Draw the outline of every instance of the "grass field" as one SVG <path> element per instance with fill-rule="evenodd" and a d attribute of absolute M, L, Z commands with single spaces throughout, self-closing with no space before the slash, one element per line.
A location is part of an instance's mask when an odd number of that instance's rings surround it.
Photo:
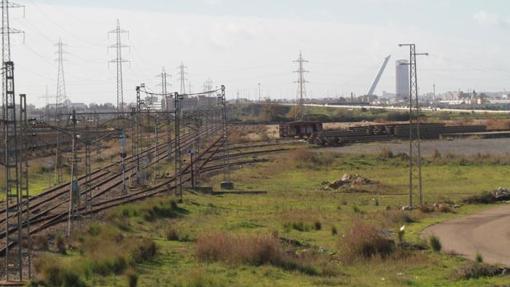
<path fill-rule="evenodd" d="M 89 286 L 128 286 L 128 280 L 136 274 L 138 286 L 492 286 L 507 283 L 510 278 L 499 277 L 464 280 L 453 279 L 452 272 L 467 263 L 462 258 L 433 252 L 429 249 L 408 251 L 385 258 L 379 256 L 369 259 L 360 258 L 348 263 L 342 260 L 341 246 L 352 222 L 364 222 L 378 224 L 394 238 L 400 225 L 406 225 L 404 240 L 418 246 L 426 246 L 419 233 L 428 225 L 483 209 L 488 206 L 467 205 L 448 213 L 415 211 L 402 214 L 399 208 L 406 204 L 407 170 L 405 160 L 395 157 L 345 155 L 297 150 L 276 155 L 271 162 L 235 170 L 231 176 L 237 189 L 245 191 L 266 191 L 268 194 L 211 196 L 186 194 L 184 202 L 178 206 L 179 213 L 158 212 L 169 207 L 170 199 L 161 198 L 117 208 L 109 213 L 98 234 L 90 232 L 90 227 L 68 244 L 67 256 L 54 251 L 44 252 L 60 268 L 72 270 Z M 510 172 L 510 165 L 504 162 L 464 159 L 446 161 L 430 159 L 424 166 L 425 198 L 427 202 L 459 201 L 466 196 L 506 185 Z M 98 242 L 103 236 L 135 241 L 142 238 L 155 242 L 158 249 L 157 256 L 135 263 L 126 258 L 126 268 L 98 274 L 92 266 L 95 261 L 103 262 L 104 258 L 87 251 L 87 241 Z M 292 259 L 279 255 L 280 260 L 259 261 L 255 263 L 248 258 L 231 257 L 230 250 L 248 250 L 265 242 L 263 238 L 278 238 L 292 243 L 282 245 L 286 253 L 292 253 Z M 359 174 L 377 183 L 371 192 L 344 192 L 322 189 L 321 182 L 338 180 L 345 173 Z M 204 258 L 200 248 L 206 248 L 209 244 L 217 244 L 220 249 L 214 260 Z M 114 246 L 107 243 L 105 252 L 114 258 L 119 255 Z M 222 175 L 210 178 L 208 183 L 218 190 Z M 303 161 L 312 157 L 313 165 Z M 122 243 L 132 247 L 136 243 Z"/>

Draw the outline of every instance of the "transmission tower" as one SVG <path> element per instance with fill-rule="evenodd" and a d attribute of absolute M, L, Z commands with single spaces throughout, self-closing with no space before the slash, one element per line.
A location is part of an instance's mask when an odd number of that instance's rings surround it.
<path fill-rule="evenodd" d="M 421 134 L 420 130 L 421 114 L 421 110 L 419 100 L 418 80 L 417 69 L 417 56 L 422 55 L 428 55 L 428 53 L 416 53 L 416 44 L 399 44 L 400 47 L 409 47 L 409 79 L 410 83 L 409 96 L 409 206 L 411 209 L 414 205 L 413 198 L 416 187 L 415 179 L 417 181 L 419 196 L 419 202 L 421 206 L 423 204 L 422 166 L 421 157 Z"/>
<path fill-rule="evenodd" d="M 117 104 L 117 112 L 124 112 L 124 98 L 123 75 L 123 63 L 128 62 L 128 60 L 123 59 L 122 54 L 123 48 L 129 47 L 123 44 L 122 43 L 122 34 L 128 34 L 129 32 L 120 28 L 120 22 L 117 18 L 117 25 L 115 29 L 109 32 L 109 35 L 114 34 L 115 36 L 115 44 L 109 46 L 109 49 L 114 48 L 116 51 L 116 57 L 108 63 L 116 63 L 116 82 Z"/>
<path fill-rule="evenodd" d="M 58 70 L 57 75 L 57 83 L 56 102 L 56 107 L 55 105 L 56 112 L 56 116 L 66 111 L 65 110 L 67 101 L 67 97 L 65 80 L 64 69 L 64 58 L 63 56 L 65 52 L 63 48 L 65 45 L 60 38 L 56 45 L 57 49 L 56 55 L 57 53 L 57 60 L 56 58 Z"/>
<path fill-rule="evenodd" d="M 182 62 L 181 65 L 178 67 L 179 71 L 180 90 L 180 95 L 185 95 L 186 93 L 186 83 L 187 79 L 186 76 L 187 72 L 186 71 L 187 68 Z"/>
<path fill-rule="evenodd" d="M 164 106 L 162 106 L 162 109 L 168 111 L 170 106 L 174 103 L 169 102 L 168 86 L 169 86 L 168 79 L 171 77 L 166 71 L 164 66 L 161 73 L 157 76 L 161 79 L 160 87 L 161 85 L 161 94 L 163 98 Z"/>
<path fill-rule="evenodd" d="M 24 205 L 25 195 L 25 191 L 28 192 L 28 178 L 26 166 L 24 162 L 26 158 L 19 144 L 24 145 L 24 137 L 19 137 L 17 122 L 15 92 L 14 69 L 14 64 L 11 59 L 10 35 L 16 33 L 24 33 L 16 29 L 10 28 L 9 9 L 23 7 L 5 0 L 1 0 L 2 18 L 2 24 L 1 28 L 2 38 L 2 103 L 3 107 L 2 111 L 4 143 L 4 159 L 2 164 L 4 165 L 5 199 L 4 203 L 5 207 L 4 264 L 2 277 L 8 282 L 12 279 L 19 281 L 23 280 L 23 268 L 27 261 L 27 249 L 22 242 L 25 238 L 24 233 L 26 236 L 25 226 L 22 222 L 22 209 Z M 22 104 L 20 107 L 20 116 L 25 119 L 26 113 L 24 97 L 22 97 Z M 20 128 L 25 131 L 24 125 Z"/>
<path fill-rule="evenodd" d="M 298 85 L 297 96 L 297 101 L 296 99 L 297 104 L 296 119 L 301 120 L 303 119 L 304 107 L 304 99 L 306 96 L 306 90 L 305 85 L 307 82 L 304 75 L 309 72 L 304 69 L 304 64 L 309 62 L 308 61 L 304 59 L 301 52 L 300 53 L 298 59 L 294 61 L 294 62 L 298 64 L 298 70 L 294 72 L 298 74 L 298 79 L 295 83 L 299 84 Z"/>

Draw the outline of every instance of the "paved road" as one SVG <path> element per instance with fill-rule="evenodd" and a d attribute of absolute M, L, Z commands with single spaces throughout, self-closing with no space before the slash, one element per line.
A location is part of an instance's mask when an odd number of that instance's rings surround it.
<path fill-rule="evenodd" d="M 483 256 L 485 262 L 493 264 L 502 264 L 510 267 L 510 205 L 504 205 L 480 213 L 449 221 L 429 227 L 424 231 L 423 235 L 426 239 L 433 234 L 440 238 L 444 251 L 451 251 L 469 258 L 473 260 L 478 252 Z"/>

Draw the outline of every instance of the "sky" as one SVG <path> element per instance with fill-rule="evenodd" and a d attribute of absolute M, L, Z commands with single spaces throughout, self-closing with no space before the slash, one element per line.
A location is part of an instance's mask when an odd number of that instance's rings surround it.
<path fill-rule="evenodd" d="M 211 79 L 215 86 L 226 85 L 229 99 L 238 96 L 254 99 L 258 97 L 257 84 L 261 84 L 263 97 L 276 98 L 295 98 L 297 89 L 296 60 L 300 52 L 309 62 L 305 64 L 308 98 L 346 96 L 353 92 L 359 95 L 367 93 L 385 57 L 391 55 L 391 60 L 376 91 L 395 93 L 395 60 L 408 57 L 408 49 L 398 47 L 398 43 L 416 43 L 418 52 L 428 52 L 431 56 L 418 58 L 420 93 L 430 92 L 435 83 L 438 92 L 459 90 L 502 91 L 510 88 L 510 61 L 506 47 L 510 47 L 510 3 L 506 0 L 309 0 L 175 0 L 171 1 L 93 0 L 19 0 L 26 9 L 11 9 L 11 27 L 25 31 L 24 35 L 12 35 L 12 56 L 16 69 L 16 89 L 18 93 L 26 93 L 30 103 L 40 106 L 46 102 L 45 91 L 54 98 L 57 84 L 56 42 L 60 39 L 65 43 L 64 67 L 67 95 L 72 102 L 116 102 L 116 69 L 108 61 L 115 58 L 115 50 L 106 48 L 115 42 L 107 33 L 115 28 L 117 18 L 128 33 L 122 39 L 129 48 L 124 49 L 124 58 L 130 61 L 124 68 L 126 102 L 134 102 L 136 86 L 143 82 L 151 90 L 156 91 L 160 89 L 158 76 L 164 67 L 171 75 L 169 91 L 179 91 L 177 67 L 182 61 L 187 67 L 188 77 L 192 92 L 201 91 L 206 80 Z"/>

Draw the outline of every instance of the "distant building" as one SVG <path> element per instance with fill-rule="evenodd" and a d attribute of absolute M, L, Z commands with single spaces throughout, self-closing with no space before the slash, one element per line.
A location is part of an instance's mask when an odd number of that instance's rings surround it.
<path fill-rule="evenodd" d="M 409 62 L 406 60 L 397 60 L 396 63 L 396 100 L 399 101 L 408 101 L 409 99 Z"/>

